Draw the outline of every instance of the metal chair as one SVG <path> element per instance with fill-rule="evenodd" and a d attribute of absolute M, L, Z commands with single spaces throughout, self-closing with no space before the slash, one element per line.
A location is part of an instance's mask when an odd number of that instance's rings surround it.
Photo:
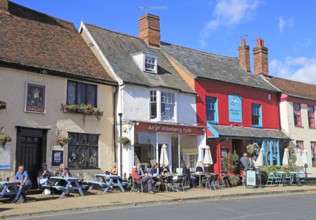
<path fill-rule="evenodd" d="M 272 185 L 273 183 L 278 184 L 280 183 L 280 181 L 278 177 L 272 172 L 268 172 L 268 178 L 266 184 L 267 186 L 268 184 Z"/>

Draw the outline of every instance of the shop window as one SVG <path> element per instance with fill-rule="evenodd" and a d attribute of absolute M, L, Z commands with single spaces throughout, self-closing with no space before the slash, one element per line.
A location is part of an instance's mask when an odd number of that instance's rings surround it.
<path fill-rule="evenodd" d="M 191 165 L 191 169 L 190 167 L 191 172 L 195 172 L 195 166 L 197 163 L 198 158 L 198 154 L 192 154 L 188 155 L 189 157 L 189 162 Z"/>
<path fill-rule="evenodd" d="M 301 115 L 301 105 L 299 104 L 293 103 L 294 117 L 294 124 L 296 127 L 300 127 L 302 126 Z"/>
<path fill-rule="evenodd" d="M 315 111 L 314 106 L 308 106 L 308 118 L 309 128 L 315 128 Z"/>
<path fill-rule="evenodd" d="M 157 117 L 157 91 L 150 91 L 150 119 L 156 119 Z"/>
<path fill-rule="evenodd" d="M 261 108 L 262 108 L 260 104 L 254 104 L 253 102 L 252 107 L 252 126 L 257 127 L 262 127 L 262 112 Z"/>
<path fill-rule="evenodd" d="M 213 97 L 206 96 L 206 118 L 208 122 L 213 123 L 218 123 L 218 111 L 217 98 Z"/>
<path fill-rule="evenodd" d="M 315 166 L 316 166 L 316 142 L 311 142 L 311 151 L 312 155 L 311 153 L 312 161 L 312 165 Z"/>
<path fill-rule="evenodd" d="M 296 148 L 300 150 L 302 152 L 304 149 L 304 142 L 302 141 L 296 141 Z"/>
<path fill-rule="evenodd" d="M 70 133 L 69 132 L 69 136 L 70 140 L 68 146 L 68 167 L 73 168 L 87 168 L 85 169 L 93 168 L 97 168 L 98 166 L 98 146 L 99 136 L 96 134 L 71 133 Z"/>
<path fill-rule="evenodd" d="M 67 103 L 68 105 L 75 104 L 79 105 L 84 104 L 89 104 L 96 108 L 97 104 L 97 86 L 95 85 L 87 84 L 79 82 L 69 81 L 68 80 L 67 87 Z"/>

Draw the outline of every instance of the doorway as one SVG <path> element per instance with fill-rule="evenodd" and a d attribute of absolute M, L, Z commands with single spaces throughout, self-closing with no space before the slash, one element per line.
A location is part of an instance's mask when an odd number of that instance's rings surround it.
<path fill-rule="evenodd" d="M 42 163 L 46 162 L 46 151 L 47 133 L 48 129 L 34 129 L 30 128 L 18 127 L 17 130 L 17 135 L 16 158 L 16 171 L 19 165 L 23 165 L 25 169 L 28 173 L 32 182 L 34 188 L 37 187 L 37 174 L 40 168 Z"/>

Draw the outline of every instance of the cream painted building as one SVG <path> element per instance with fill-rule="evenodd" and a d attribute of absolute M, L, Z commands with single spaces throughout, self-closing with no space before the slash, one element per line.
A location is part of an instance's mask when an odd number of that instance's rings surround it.
<path fill-rule="evenodd" d="M 314 85 L 297 82 L 279 78 L 267 78 L 270 83 L 276 87 L 281 90 L 282 94 L 281 94 L 279 107 L 280 109 L 280 121 L 282 130 L 292 139 L 291 144 L 301 151 L 307 153 L 307 170 L 308 177 L 316 177 L 316 124 L 315 117 L 316 95 L 316 86 Z"/>
<path fill-rule="evenodd" d="M 107 73 L 86 45 L 74 27 L 72 23 L 48 16 L 13 3 L 9 1 L 9 7 L 0 12 L 0 22 L 2 26 L 0 33 L 5 44 L 0 44 L 0 104 L 5 102 L 7 106 L 0 108 L 0 132 L 11 137 L 12 141 L 0 147 L 0 178 L 4 179 L 13 176 L 18 165 L 23 164 L 30 175 L 34 186 L 36 187 L 36 177 L 42 163 L 47 163 L 51 170 L 57 170 L 60 163 L 64 163 L 74 176 L 81 175 L 89 175 L 110 169 L 112 162 L 116 160 L 114 131 L 115 117 L 114 100 L 117 84 Z M 57 138 L 66 139 L 65 143 L 56 142 Z"/>

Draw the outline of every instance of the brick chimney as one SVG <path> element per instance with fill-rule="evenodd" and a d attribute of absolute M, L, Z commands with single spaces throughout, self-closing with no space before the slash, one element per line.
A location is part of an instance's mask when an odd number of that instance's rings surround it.
<path fill-rule="evenodd" d="M 258 39 L 257 40 L 257 48 L 256 46 L 253 50 L 254 60 L 254 73 L 257 74 L 261 74 L 268 75 L 268 47 L 267 49 L 264 45 L 264 40 L 260 38 Z"/>
<path fill-rule="evenodd" d="M 145 40 L 145 41 L 149 46 L 160 47 L 160 18 L 157 16 L 151 14 L 147 14 L 142 16 L 139 18 L 139 38 Z"/>
<path fill-rule="evenodd" d="M 10 14 L 9 11 L 9 1 L 7 0 L 0 0 L 0 14 Z"/>
<path fill-rule="evenodd" d="M 251 71 L 250 66 L 250 53 L 249 51 L 250 49 L 248 45 L 246 45 L 246 40 L 244 39 L 241 40 L 241 45 L 238 49 L 239 55 L 239 62 L 240 66 L 244 68 L 247 72 L 249 72 Z"/>

